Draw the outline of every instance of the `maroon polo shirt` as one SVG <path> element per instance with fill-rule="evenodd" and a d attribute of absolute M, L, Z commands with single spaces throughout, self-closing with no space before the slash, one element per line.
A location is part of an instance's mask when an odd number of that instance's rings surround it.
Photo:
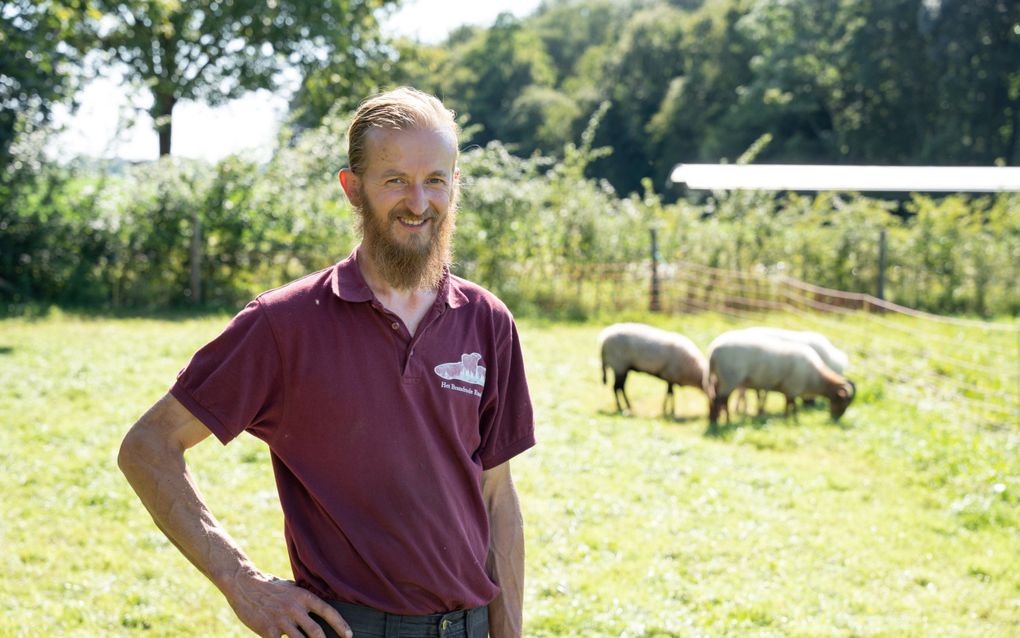
<path fill-rule="evenodd" d="M 231 321 L 222 334 L 197 352 L 170 391 L 225 444 L 245 430 L 269 445 L 285 522 L 285 535 L 296 582 L 321 596 L 402 614 L 424 614 L 487 605 L 499 591 L 485 571 L 489 540 L 487 512 L 480 493 L 480 472 L 503 463 L 534 445 L 533 416 L 517 330 L 509 310 L 496 297 L 473 283 L 446 274 L 437 297 L 412 338 L 401 320 L 381 305 L 359 272 L 356 252 L 339 264 L 258 296 Z"/>

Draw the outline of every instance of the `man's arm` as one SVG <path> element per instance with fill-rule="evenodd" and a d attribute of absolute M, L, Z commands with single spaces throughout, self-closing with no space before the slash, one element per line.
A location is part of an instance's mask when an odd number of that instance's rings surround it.
<path fill-rule="evenodd" d="M 509 461 L 482 473 L 482 493 L 488 511 L 490 531 L 490 546 L 487 563 L 489 574 L 501 589 L 501 593 L 489 606 L 489 626 L 491 638 L 518 638 L 522 635 L 523 615 L 524 563 L 524 545 L 523 522 L 518 497 L 511 478 Z"/>
<path fill-rule="evenodd" d="M 267 638 L 298 637 L 325 638 L 322 629 L 309 615 L 311 611 L 323 618 L 342 636 L 351 638 L 350 629 L 337 611 L 313 594 L 289 581 L 276 578 L 257 569 L 241 549 L 216 520 L 206 505 L 184 460 L 184 452 L 208 437 L 212 433 L 174 397 L 168 393 L 145 413 L 126 435 L 119 452 L 118 464 L 156 524 L 187 558 L 220 589 L 240 620 L 257 634 Z"/>

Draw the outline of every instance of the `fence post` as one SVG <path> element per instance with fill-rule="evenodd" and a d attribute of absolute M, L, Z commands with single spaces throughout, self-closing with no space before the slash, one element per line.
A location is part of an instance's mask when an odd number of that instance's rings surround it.
<path fill-rule="evenodd" d="M 657 312 L 661 310 L 659 281 L 658 276 L 658 261 L 657 238 L 657 232 L 655 228 L 650 228 L 651 246 L 651 283 L 649 309 L 653 312 Z"/>
<path fill-rule="evenodd" d="M 884 228 L 880 230 L 879 241 L 878 264 L 877 284 L 876 291 L 876 297 L 881 300 L 884 300 L 885 271 L 886 269 L 886 231 Z"/>
<path fill-rule="evenodd" d="M 201 219 L 197 210 L 192 213 L 192 231 L 190 249 L 190 270 L 191 300 L 192 304 L 201 304 L 202 296 L 201 265 L 202 257 L 202 236 Z"/>

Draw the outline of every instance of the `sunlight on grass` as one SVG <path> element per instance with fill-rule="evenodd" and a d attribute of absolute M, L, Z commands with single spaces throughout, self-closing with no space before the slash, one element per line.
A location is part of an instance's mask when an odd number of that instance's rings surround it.
<path fill-rule="evenodd" d="M 665 383 L 642 374 L 627 380 L 634 416 L 616 415 L 610 385 L 602 385 L 595 337 L 603 324 L 522 323 L 521 333 L 536 410 L 539 445 L 513 462 L 526 520 L 527 547 L 526 636 L 1020 636 L 1020 432 L 962 426 L 938 413 L 921 411 L 894 399 L 883 381 L 858 378 L 859 397 L 838 425 L 830 423 L 826 409 L 803 410 L 797 424 L 781 418 L 781 402 L 771 396 L 765 416 L 737 422 L 717 437 L 705 437 L 707 401 L 700 391 L 685 387 L 677 397 L 678 420 L 662 418 Z M 0 489 L 5 496 L 1 525 L 0 636 L 247 635 L 221 596 L 157 530 L 116 469 L 116 449 L 127 427 L 165 391 L 195 349 L 223 328 L 226 316 L 167 321 L 138 319 L 91 320 L 65 316 L 36 321 L 4 320 L 0 329 Z M 189 462 L 214 512 L 259 565 L 284 577 L 289 570 L 268 450 L 250 436 L 224 447 L 210 439 L 189 453 Z M 651 319 L 658 324 L 687 334 L 703 349 L 727 322 L 707 316 Z"/>

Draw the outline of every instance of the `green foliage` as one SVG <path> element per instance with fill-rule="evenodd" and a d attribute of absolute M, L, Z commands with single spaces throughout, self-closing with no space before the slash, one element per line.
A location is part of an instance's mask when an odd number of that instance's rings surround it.
<path fill-rule="evenodd" d="M 89 34 L 82 23 L 90 9 L 88 0 L 76 0 L 53 2 L 34 0 L 5 0 L 0 12 L 0 170 L 5 167 L 9 159 L 9 151 L 19 129 L 36 128 L 49 120 L 53 103 L 63 101 L 73 95 L 79 70 L 75 67 L 80 63 L 83 51 L 87 50 Z"/>
<path fill-rule="evenodd" d="M 622 192 L 637 191 L 642 178 L 652 176 L 652 154 L 649 146 L 655 143 L 648 136 L 647 126 L 662 106 L 663 100 L 669 94 L 672 83 L 683 77 L 688 62 L 685 58 L 686 19 L 684 12 L 665 5 L 659 5 L 637 12 L 629 19 L 610 57 L 603 81 L 602 94 L 613 103 L 603 126 L 598 133 L 598 143 L 613 147 L 613 153 L 594 165 L 594 174 L 599 175 L 598 165 L 608 163 L 612 165 L 613 184 Z M 662 81 L 648 82 L 651 77 L 661 77 Z M 654 174 L 653 179 L 661 180 L 663 176 Z M 677 162 L 674 157 L 667 161 Z"/>
<path fill-rule="evenodd" d="M 12 149 L 11 161 L 0 168 L 0 299 L 15 306 L 32 301 L 51 301 L 60 299 L 66 302 L 89 299 L 91 292 L 79 258 L 87 259 L 102 251 L 105 240 L 102 233 L 95 231 L 91 224 L 97 193 L 95 181 L 76 179 L 73 171 L 46 161 L 43 150 L 47 138 L 42 130 L 21 134 Z"/>
<path fill-rule="evenodd" d="M 464 184 L 456 244 L 458 272 L 497 291 L 519 312 L 536 311 L 557 312 L 564 292 L 590 275 L 590 265 L 637 260 L 644 249 L 645 235 L 632 229 L 642 227 L 642 212 L 628 199 L 619 199 L 609 185 L 584 178 L 586 165 L 607 151 L 591 148 L 597 117 L 584 134 L 580 148 L 570 144 L 565 151 L 567 161 L 558 164 L 539 157 L 523 160 L 511 155 L 498 143 L 466 152 L 461 159 Z"/>
<path fill-rule="evenodd" d="M 533 116 L 528 110 L 562 109 L 565 96 L 555 96 L 560 105 L 541 106 L 537 103 L 550 99 L 548 92 L 521 95 L 524 88 L 546 89 L 552 86 L 555 78 L 550 60 L 534 31 L 524 29 L 519 21 L 511 13 L 502 13 L 490 29 L 477 32 L 444 58 L 435 78 L 424 78 L 427 85 L 446 98 L 448 105 L 458 111 L 470 113 L 472 123 L 479 126 L 472 141 L 483 145 L 495 139 L 510 143 L 529 138 L 532 132 L 524 127 Z M 526 151 L 541 147 L 538 142 L 529 140 Z M 516 115 L 512 109 L 516 101 L 520 110 Z M 508 87 L 516 87 L 521 90 L 508 91 Z"/>
<path fill-rule="evenodd" d="M 660 249 L 667 260 L 672 258 L 735 270 L 747 270 L 760 265 L 824 287 L 874 294 L 878 277 L 880 233 L 885 230 L 887 245 L 886 298 L 901 304 L 943 314 L 1016 315 L 1020 310 L 1020 297 L 1015 283 L 1020 280 L 1020 229 L 1015 218 L 1004 211 L 1017 209 L 1020 194 L 1003 194 L 992 197 L 951 196 L 938 199 L 915 195 L 906 206 L 913 214 L 904 218 L 892 213 L 893 203 L 866 197 L 822 193 L 814 197 L 795 195 L 784 197 L 746 191 L 737 191 L 709 198 L 704 207 L 713 214 L 699 222 L 700 210 L 682 202 L 670 206 L 668 217 L 677 221 L 662 236 Z"/>
<path fill-rule="evenodd" d="M 9 313 L 29 303 L 87 304 L 114 307 L 165 307 L 200 301 L 209 304 L 235 306 L 261 291 L 335 262 L 354 246 L 350 210 L 335 177 L 345 158 L 336 152 L 336 140 L 341 139 L 345 123 L 336 118 L 286 144 L 265 167 L 231 156 L 215 165 L 166 157 L 157 162 L 128 168 L 117 174 L 94 174 L 41 161 L 41 143 L 10 166 L 23 166 L 32 178 L 23 178 L 0 214 L 0 293 Z M 197 226 L 201 242 L 200 260 L 201 298 L 191 289 L 192 239 Z"/>
<path fill-rule="evenodd" d="M 505 119 L 503 139 L 522 141 L 511 146 L 516 154 L 525 156 L 538 152 L 561 149 L 573 140 L 574 125 L 581 114 L 581 108 L 573 98 L 553 88 L 531 85 L 510 105 L 510 116 Z"/>

